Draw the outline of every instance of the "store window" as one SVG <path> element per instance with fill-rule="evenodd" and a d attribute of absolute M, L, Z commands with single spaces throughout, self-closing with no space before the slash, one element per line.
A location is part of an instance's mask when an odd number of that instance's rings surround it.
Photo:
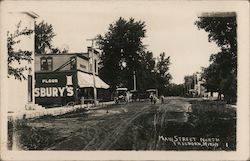
<path fill-rule="evenodd" d="M 32 79 L 32 75 L 28 75 L 28 102 L 32 102 L 33 100 L 33 93 L 32 95 L 33 91 L 32 88 L 33 90 L 32 85 L 33 87 Z"/>
<path fill-rule="evenodd" d="M 50 71 L 54 68 L 52 68 L 53 64 L 53 60 L 52 57 L 42 57 L 41 60 L 41 71 Z"/>

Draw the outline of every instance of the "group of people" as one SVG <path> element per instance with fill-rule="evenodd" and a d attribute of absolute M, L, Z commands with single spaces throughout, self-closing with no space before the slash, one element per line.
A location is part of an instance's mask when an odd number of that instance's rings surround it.
<path fill-rule="evenodd" d="M 157 98 L 156 94 L 150 93 L 149 97 L 150 99 L 151 104 L 156 104 L 158 98 Z M 160 98 L 161 100 L 162 105 L 164 102 L 164 96 L 162 95 Z"/>
<path fill-rule="evenodd" d="M 123 102 L 127 103 L 130 102 L 135 99 L 136 101 L 137 95 L 133 94 L 128 91 L 124 92 L 123 94 L 119 95 L 118 94 L 115 98 L 115 101 L 116 103 Z M 149 97 L 151 104 L 156 104 L 158 102 L 158 98 L 156 94 L 152 92 L 151 92 L 149 96 Z M 165 99 L 163 95 L 160 96 L 160 101 L 163 105 L 164 102 L 164 98 Z"/>

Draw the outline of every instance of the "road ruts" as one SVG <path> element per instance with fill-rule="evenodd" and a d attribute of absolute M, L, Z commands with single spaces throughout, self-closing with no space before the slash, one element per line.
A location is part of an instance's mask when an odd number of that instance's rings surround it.
<path fill-rule="evenodd" d="M 95 147 L 96 150 L 109 150 L 120 138 L 133 121 L 145 112 L 150 109 L 149 106 L 151 105 L 147 105 L 145 106 L 140 108 L 136 113 L 132 114 L 129 118 L 124 118 L 126 119 L 121 120 L 121 122 L 116 124 L 116 126 L 112 128 L 113 130 L 114 131 L 110 131 L 101 141 L 100 138 L 98 136 L 93 138 L 89 143 L 89 144 L 85 146 L 84 150 L 88 150 L 91 147 Z"/>
<path fill-rule="evenodd" d="M 150 139 L 149 144 L 148 146 L 149 150 L 155 150 L 159 149 L 160 145 L 160 143 L 157 134 L 159 134 L 163 133 L 162 129 L 164 129 L 165 123 L 167 121 L 173 119 L 169 117 L 169 112 L 178 112 L 183 113 L 183 119 L 178 120 L 182 122 L 183 122 L 187 121 L 186 116 L 186 112 L 188 112 L 190 107 L 189 106 L 191 105 L 184 100 L 179 98 L 173 98 L 173 99 L 169 101 L 165 101 L 165 103 L 163 104 L 159 104 L 157 110 L 157 111 L 154 115 L 154 119 L 153 123 L 154 127 L 152 130 L 151 134 L 152 138 Z"/>

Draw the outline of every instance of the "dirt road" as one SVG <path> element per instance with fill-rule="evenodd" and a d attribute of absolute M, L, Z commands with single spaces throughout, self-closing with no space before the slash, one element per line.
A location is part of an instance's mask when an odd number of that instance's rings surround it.
<path fill-rule="evenodd" d="M 42 133 L 46 133 L 41 137 L 44 138 L 48 137 L 46 145 L 45 143 L 39 148 L 46 150 L 162 150 L 209 149 L 219 149 L 222 143 L 218 143 L 218 145 L 205 146 L 199 145 L 200 134 L 203 134 L 202 137 L 206 138 L 205 133 L 197 131 L 203 128 L 198 129 L 194 123 L 192 116 L 191 104 L 189 103 L 188 99 L 180 98 L 166 98 L 164 104 L 159 103 L 154 105 L 149 102 L 133 102 L 121 105 L 114 105 L 101 109 L 86 111 L 80 111 L 60 116 L 54 116 L 37 119 L 28 120 L 27 126 L 33 129 L 42 129 Z M 219 136 L 211 131 L 213 135 L 208 132 L 210 138 L 215 137 L 222 140 L 221 136 Z M 190 141 L 190 138 L 197 138 L 195 140 Z M 174 139 L 181 143 L 174 142 Z M 186 139 L 178 138 L 180 136 Z M 194 145 L 196 141 L 198 145 Z"/>

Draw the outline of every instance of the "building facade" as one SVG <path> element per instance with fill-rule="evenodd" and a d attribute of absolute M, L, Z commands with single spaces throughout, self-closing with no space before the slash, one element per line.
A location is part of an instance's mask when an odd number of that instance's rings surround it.
<path fill-rule="evenodd" d="M 15 77 L 11 75 L 8 76 L 7 81 L 7 89 L 8 111 L 11 112 L 16 112 L 23 111 L 30 107 L 34 107 L 35 105 L 34 103 L 35 101 L 33 93 L 34 85 L 35 81 L 34 80 L 34 58 L 35 60 L 34 53 L 35 44 L 34 37 L 34 31 L 32 34 L 19 36 L 17 39 L 21 41 L 13 46 L 13 47 L 15 51 L 21 50 L 26 51 L 32 52 L 31 56 L 32 60 L 30 62 L 26 61 L 21 61 L 20 63 L 16 61 L 12 62 L 11 66 L 14 67 L 22 67 L 26 66 L 28 70 L 23 71 L 23 75 L 24 75 L 26 79 L 21 80 L 15 79 Z M 19 23 L 20 25 L 19 30 L 25 29 L 26 28 L 32 30 L 34 30 L 35 20 L 38 16 L 38 15 L 32 12 L 10 12 L 5 15 L 6 20 L 5 20 L 7 27 L 6 25 L 7 31 L 5 31 L 11 34 L 13 34 L 18 29 L 17 27 Z"/>
<path fill-rule="evenodd" d="M 197 96 L 202 97 L 203 97 L 206 91 L 205 87 L 203 86 L 204 82 L 204 81 L 201 76 L 201 73 L 200 72 L 196 72 L 195 74 L 194 72 L 194 91 L 196 92 Z"/>
<path fill-rule="evenodd" d="M 104 101 L 108 101 L 110 98 L 109 85 L 100 79 L 98 75 L 99 64 L 99 52 L 88 47 L 88 53 L 76 53 L 54 54 L 40 54 L 35 56 L 35 80 L 36 78 L 35 87 L 35 99 L 37 104 L 42 105 L 47 107 L 60 106 L 68 104 L 72 102 L 76 104 L 92 102 L 94 98 L 94 86 L 97 90 L 97 99 L 99 102 Z"/>

